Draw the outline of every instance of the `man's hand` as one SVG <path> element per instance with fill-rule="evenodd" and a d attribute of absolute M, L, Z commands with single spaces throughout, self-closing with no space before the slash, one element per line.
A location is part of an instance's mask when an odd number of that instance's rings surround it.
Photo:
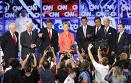
<path fill-rule="evenodd" d="M 36 46 L 36 44 L 31 44 L 31 48 L 35 48 Z"/>
<path fill-rule="evenodd" d="M 47 53 L 47 51 L 45 49 L 43 55 L 44 57 Z"/>
<path fill-rule="evenodd" d="M 40 39 L 43 35 L 43 33 L 39 33 L 38 36 Z"/>
<path fill-rule="evenodd" d="M 60 56 L 60 60 L 62 60 L 64 58 L 64 54 L 61 54 Z"/>
<path fill-rule="evenodd" d="M 30 55 L 28 53 L 26 57 L 29 58 Z"/>
<path fill-rule="evenodd" d="M 93 46 L 94 45 L 90 44 L 89 43 L 88 50 L 92 50 L 91 49 Z"/>
<path fill-rule="evenodd" d="M 51 50 L 53 54 L 54 52 L 54 47 L 51 47 Z"/>

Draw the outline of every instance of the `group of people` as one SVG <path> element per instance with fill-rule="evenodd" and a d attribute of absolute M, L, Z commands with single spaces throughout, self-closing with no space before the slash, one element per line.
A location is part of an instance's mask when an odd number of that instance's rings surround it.
<path fill-rule="evenodd" d="M 55 83 L 57 79 L 61 83 L 74 83 L 78 82 L 83 83 L 92 83 L 92 80 L 95 80 L 96 83 L 105 83 L 109 81 L 109 77 L 108 73 L 110 67 L 111 69 L 110 73 L 111 72 L 113 72 L 120 68 L 120 69 L 124 68 L 120 66 L 119 67 L 117 62 L 121 62 L 121 56 L 127 57 L 124 60 L 125 63 L 124 66 L 129 63 L 130 64 L 130 60 L 126 60 L 130 57 L 128 53 L 129 49 L 128 47 L 130 43 L 128 37 L 129 39 L 129 35 L 124 31 L 126 26 L 122 23 L 118 23 L 118 34 L 116 30 L 110 26 L 110 19 L 108 18 L 104 18 L 103 23 L 104 25 L 101 24 L 101 18 L 99 17 L 95 17 L 94 20 L 94 24 L 96 25 L 92 26 L 88 25 L 88 21 L 87 17 L 82 17 L 81 19 L 82 25 L 77 29 L 76 36 L 76 40 L 78 47 L 73 44 L 75 44 L 75 40 L 74 35 L 73 33 L 69 31 L 70 27 L 70 23 L 68 22 L 64 22 L 63 25 L 63 32 L 59 34 L 56 30 L 52 28 L 53 23 L 50 19 L 45 22 L 47 26 L 43 28 L 38 32 L 33 31 L 33 25 L 31 21 L 27 21 L 25 25 L 26 30 L 22 32 L 16 32 L 17 28 L 16 23 L 11 23 L 9 26 L 9 31 L 5 32 L 1 39 L 1 47 L 4 54 L 4 66 L 3 64 L 4 70 L 11 66 L 11 69 L 7 70 L 5 73 L 3 81 L 5 83 L 19 83 L 17 82 L 26 83 L 36 83 L 40 80 L 41 83 Z M 60 58 L 58 64 L 57 62 L 56 55 L 59 50 Z M 79 60 L 74 60 L 73 55 L 76 51 Z M 120 83 L 121 80 L 117 82 L 113 82 L 115 78 L 111 77 L 110 78 L 111 83 Z M 18 56 L 19 48 L 21 51 L 20 63 L 18 60 Z M 123 82 L 121 83 L 127 83 L 124 81 L 126 81 L 122 72 L 119 72 L 120 76 L 123 75 Z M 95 77 L 93 77 L 93 73 L 92 73 L 95 69 Z M 24 79 L 26 81 L 25 82 L 20 80 Z M 40 57 L 39 61 L 36 57 Z M 128 69 L 130 65 L 127 65 L 129 66 L 125 68 Z M 108 66 L 110 65 L 114 65 L 112 67 Z M 105 80 L 105 76 L 106 78 L 108 77 L 108 81 L 107 79 Z M 13 77 L 15 78 L 10 78 Z M 18 78 L 17 80 L 15 79 Z"/>

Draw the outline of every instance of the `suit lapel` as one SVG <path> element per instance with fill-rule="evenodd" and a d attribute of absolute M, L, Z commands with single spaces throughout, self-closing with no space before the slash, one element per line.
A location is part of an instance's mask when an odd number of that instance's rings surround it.
<path fill-rule="evenodd" d="M 10 40 L 13 42 L 13 39 L 11 34 L 12 33 L 8 32 Z M 13 44 L 14 44 L 15 43 L 13 43 Z"/>
<path fill-rule="evenodd" d="M 120 38 L 119 43 L 121 42 L 124 38 L 125 33 L 123 33 Z"/>
<path fill-rule="evenodd" d="M 27 31 L 26 30 L 26 34 L 29 40 L 33 40 L 32 39 Z M 33 36 L 33 33 L 32 34 Z"/>

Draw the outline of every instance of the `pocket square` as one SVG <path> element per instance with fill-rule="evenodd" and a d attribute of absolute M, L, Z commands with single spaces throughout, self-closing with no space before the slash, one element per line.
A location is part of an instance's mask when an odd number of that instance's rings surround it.
<path fill-rule="evenodd" d="M 111 34 L 113 33 L 109 33 L 107 34 Z"/>

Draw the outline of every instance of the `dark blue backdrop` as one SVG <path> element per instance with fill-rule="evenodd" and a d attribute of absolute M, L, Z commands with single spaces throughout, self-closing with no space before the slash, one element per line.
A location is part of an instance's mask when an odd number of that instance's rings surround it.
<path fill-rule="evenodd" d="M 89 20 L 89 25 L 93 25 L 94 24 L 93 20 L 95 16 L 99 16 L 102 18 L 106 16 L 106 15 L 110 18 L 112 22 L 112 26 L 117 29 L 117 26 L 119 22 L 124 22 L 122 23 L 126 24 L 126 32 L 130 33 L 131 35 L 131 0 L 65 0 L 68 2 L 66 2 L 63 0 L 23 0 L 1 0 L 0 3 L 0 37 L 7 29 L 8 31 L 8 26 L 12 21 L 13 23 L 18 16 L 18 15 L 21 9 L 24 8 L 28 11 L 29 17 L 32 18 L 34 24 L 34 28 L 39 30 L 41 28 L 46 25 L 44 23 L 46 19 L 52 19 L 52 20 L 54 24 L 54 28 L 60 32 L 62 31 L 62 23 L 65 21 L 70 21 L 71 25 L 71 31 L 75 33 L 77 28 L 80 26 L 80 18 L 83 16 L 87 16 Z"/>

